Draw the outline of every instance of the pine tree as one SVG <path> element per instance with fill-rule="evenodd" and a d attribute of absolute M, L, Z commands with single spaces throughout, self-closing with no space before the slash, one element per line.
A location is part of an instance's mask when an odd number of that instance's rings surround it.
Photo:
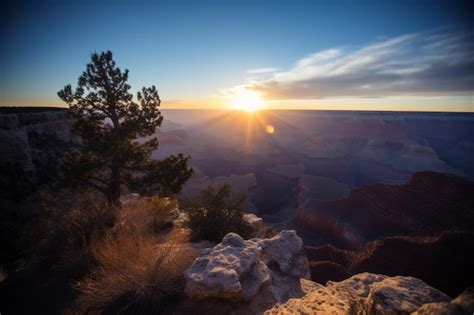
<path fill-rule="evenodd" d="M 130 86 L 127 82 L 129 70 L 122 71 L 116 66 L 111 52 L 93 53 L 89 64 L 78 80 L 78 85 L 75 91 L 68 84 L 57 95 L 69 105 L 72 118 L 74 122 L 73 132 L 83 140 L 80 148 L 72 150 L 65 155 L 64 166 L 64 181 L 69 187 L 78 189 L 91 188 L 103 192 L 110 204 L 118 204 L 122 185 L 141 193 L 157 193 L 161 195 L 167 195 L 179 192 L 185 182 L 192 174 L 192 169 L 186 165 L 189 158 L 180 154 L 160 160 L 154 160 L 150 158 L 152 151 L 158 148 L 158 140 L 152 136 L 163 120 L 159 107 L 161 103 L 158 92 L 155 87 L 144 87 L 137 94 L 137 101 L 133 101 L 133 95 L 129 92 Z M 138 138 L 148 139 L 139 143 Z"/>

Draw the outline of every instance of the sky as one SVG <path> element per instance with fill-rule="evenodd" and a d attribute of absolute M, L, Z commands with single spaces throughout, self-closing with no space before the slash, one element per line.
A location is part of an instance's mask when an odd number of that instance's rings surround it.
<path fill-rule="evenodd" d="M 265 108 L 293 109 L 408 110 L 431 111 L 474 111 L 474 12 L 468 2 L 454 1 L 190 1 L 24 1 L 18 0 L 4 3 L 0 22 L 2 41 L 0 64 L 0 106 L 64 106 L 55 93 L 70 82 L 74 86 L 93 52 L 111 50 L 119 67 L 130 69 L 130 83 L 135 92 L 143 86 L 156 85 L 163 100 L 162 108 L 229 108 L 234 98 L 246 90 L 264 100 Z"/>

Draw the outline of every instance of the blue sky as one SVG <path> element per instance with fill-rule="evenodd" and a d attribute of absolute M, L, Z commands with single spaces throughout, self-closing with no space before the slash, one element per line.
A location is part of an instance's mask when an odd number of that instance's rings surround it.
<path fill-rule="evenodd" d="M 94 51 L 112 50 L 119 66 L 130 69 L 130 81 L 133 88 L 153 84 L 157 86 L 163 99 L 180 106 L 203 106 L 206 102 L 218 104 L 225 98 L 218 98 L 239 86 L 254 90 L 283 107 L 303 103 L 305 108 L 325 102 L 329 107 L 352 100 L 356 110 L 363 100 L 382 108 L 386 98 L 395 105 L 397 98 L 412 105 L 421 97 L 426 110 L 430 99 L 443 105 L 445 110 L 474 110 L 473 100 L 474 88 L 468 86 L 473 82 L 472 55 L 473 25 L 472 12 L 466 3 L 451 1 L 205 1 L 171 1 L 167 2 L 125 1 L 67 1 L 10 2 L 2 12 L 1 30 L 2 34 L 0 97 L 0 105 L 61 105 L 55 93 L 67 83 L 74 84 Z M 407 39 L 395 45 L 389 53 L 376 51 L 377 62 L 370 64 L 370 68 L 355 68 L 357 88 L 346 82 L 353 73 L 344 73 L 336 79 L 324 80 L 314 73 L 331 66 L 335 62 L 344 66 L 376 45 L 393 41 L 399 38 Z M 419 65 L 427 66 L 431 72 L 404 81 L 410 84 L 410 89 L 392 88 L 398 82 L 380 80 L 380 76 L 373 76 L 374 70 L 389 64 L 401 64 L 405 59 L 410 65 L 403 69 L 408 73 Z M 438 45 L 448 58 L 457 60 L 466 73 L 458 77 L 456 71 L 425 60 L 439 56 L 438 49 L 427 53 L 425 48 Z M 430 73 L 445 77 L 444 71 L 453 75 L 441 83 L 426 79 Z M 377 82 L 377 89 L 366 94 L 358 92 L 360 87 L 368 87 Z M 331 51 L 336 54 L 322 63 L 317 56 Z M 453 39 L 457 39 L 455 48 L 448 48 Z M 333 75 L 340 74 L 339 70 L 331 67 Z M 360 69 L 372 69 L 363 76 Z M 299 68 L 306 61 L 307 67 Z M 443 91 L 437 92 L 442 83 Z"/>

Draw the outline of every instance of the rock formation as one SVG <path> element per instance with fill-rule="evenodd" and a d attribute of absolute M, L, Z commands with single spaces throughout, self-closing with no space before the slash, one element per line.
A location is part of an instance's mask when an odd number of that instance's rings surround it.
<path fill-rule="evenodd" d="M 57 111 L 53 112 L 39 112 L 27 113 L 5 114 L 0 114 L 0 153 L 1 158 L 0 163 L 21 164 L 22 168 L 27 169 L 32 169 L 32 164 L 31 149 L 29 141 L 29 137 L 33 134 L 38 135 L 46 135 L 55 137 L 61 141 L 67 142 L 72 140 L 79 141 L 71 136 L 72 121 L 68 117 L 66 111 Z"/>
<path fill-rule="evenodd" d="M 474 248 L 474 233 L 466 231 L 444 232 L 437 237 L 392 237 L 368 243 L 364 248 L 359 251 L 342 250 L 329 245 L 318 247 L 306 247 L 305 250 L 310 262 L 312 280 L 324 284 L 329 280 L 339 281 L 361 272 L 382 273 L 391 276 L 400 275 L 417 277 L 423 280 L 453 297 L 458 295 L 468 286 L 474 284 L 474 274 L 472 270 L 474 263 L 474 256 L 467 254 L 469 248 Z"/>
<path fill-rule="evenodd" d="M 321 286 L 312 291 L 302 298 L 290 299 L 285 303 L 274 306 L 271 310 L 266 311 L 265 314 L 364 314 L 370 315 L 399 314 L 409 314 L 418 310 L 428 303 L 450 302 L 451 298 L 417 278 L 397 276 L 393 277 L 368 273 L 362 273 L 340 282 L 328 282 L 326 286 Z"/>
<path fill-rule="evenodd" d="M 24 171 L 32 170 L 33 166 L 31 154 L 31 149 L 28 142 L 28 136 L 25 130 L 19 129 L 14 130 L 10 130 L 0 129 L 0 165 L 8 165 L 12 166 L 19 163 L 21 169 L 26 170 Z"/>
<path fill-rule="evenodd" d="M 236 301 L 250 301 L 255 297 L 260 288 L 272 284 L 273 270 L 288 277 L 298 279 L 302 277 L 309 278 L 309 267 L 306 257 L 303 252 L 303 241 L 297 236 L 295 231 L 282 231 L 271 239 L 258 239 L 244 240 L 238 235 L 234 233 L 227 234 L 221 243 L 210 249 L 203 251 L 201 255 L 185 273 L 186 283 L 186 293 L 190 296 L 197 299 L 212 298 L 218 298 Z M 277 294 L 278 288 L 272 288 Z"/>
<path fill-rule="evenodd" d="M 467 248 L 474 248 L 474 183 L 458 176 L 427 171 L 415 173 L 409 183 L 398 185 L 384 185 L 380 184 L 365 186 L 355 189 L 346 197 L 336 201 L 318 203 L 311 209 L 305 208 L 298 213 L 295 223 L 303 231 L 307 230 L 323 236 L 324 242 L 333 245 L 305 246 L 310 263 L 312 280 L 324 284 L 329 280 L 340 281 L 360 272 L 382 273 L 391 276 L 400 275 L 417 277 L 453 297 L 458 295 L 468 286 L 474 284 L 474 274 L 472 270 L 474 258 L 466 254 Z"/>
<path fill-rule="evenodd" d="M 458 315 L 470 315 L 474 313 L 474 287 L 470 287 L 464 291 L 461 295 L 449 302 L 446 301 L 442 302 L 438 302 L 428 303 L 419 308 L 413 315 L 428 315 L 435 314 Z"/>
<path fill-rule="evenodd" d="M 469 314 L 474 306 L 474 290 L 469 289 L 456 299 L 452 300 L 449 296 L 417 278 L 406 276 L 390 276 L 366 272 L 357 274 L 345 280 L 338 282 L 328 281 L 325 285 L 307 280 L 308 274 L 308 264 L 303 251 L 303 243 L 294 230 L 284 230 L 273 238 L 245 240 L 235 233 L 228 233 L 221 243 L 212 248 L 204 249 L 189 269 L 185 271 L 186 286 L 185 292 L 194 302 L 187 306 L 213 315 L 216 309 L 231 314 L 345 314 L 349 315 L 364 314 Z M 344 259 L 339 251 L 330 246 L 318 253 L 320 256 L 338 254 Z"/>
<path fill-rule="evenodd" d="M 300 209 L 294 221 L 298 227 L 321 235 L 331 240 L 334 245 L 347 249 L 360 249 L 369 241 L 397 235 L 418 236 L 437 235 L 442 232 L 453 228 L 470 231 L 474 230 L 474 183 L 463 178 L 454 175 L 426 171 L 413 174 L 409 183 L 398 185 L 391 185 L 379 184 L 364 186 L 352 190 L 348 196 L 339 200 L 314 204 L 309 203 Z"/>
<path fill-rule="evenodd" d="M 255 231 L 261 230 L 263 227 L 263 219 L 251 213 L 246 213 L 248 214 L 244 214 L 243 218 L 246 223 Z"/>
<path fill-rule="evenodd" d="M 72 145 L 77 144 L 80 140 L 71 134 L 73 121 L 68 118 L 66 110 L 34 112 L 24 112 L 4 114 L 0 114 L 0 170 L 3 176 L 0 181 L 3 190 L 15 194 L 19 192 L 26 194 L 31 193 L 36 185 L 48 182 L 58 172 L 64 150 Z"/>

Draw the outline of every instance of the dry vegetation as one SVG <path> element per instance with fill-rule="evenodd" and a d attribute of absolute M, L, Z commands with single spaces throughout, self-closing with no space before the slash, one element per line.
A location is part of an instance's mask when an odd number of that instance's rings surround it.
<path fill-rule="evenodd" d="M 176 243 L 166 238 L 159 240 L 149 232 L 142 233 L 130 230 L 121 230 L 120 232 L 110 233 L 100 242 L 93 247 L 93 254 L 100 264 L 89 276 L 77 283 L 76 287 L 81 293 L 77 301 L 78 307 L 81 312 L 94 313 L 129 313 L 139 314 L 155 312 L 163 308 L 166 303 L 165 299 L 178 295 L 183 291 L 184 287 L 183 271 L 193 262 L 194 254 L 190 247 L 182 243 Z"/>
<path fill-rule="evenodd" d="M 53 270 L 65 274 L 69 277 L 75 278 L 85 275 L 95 263 L 91 250 L 91 244 L 104 236 L 106 231 L 114 226 L 117 214 L 117 208 L 108 208 L 100 195 L 92 193 L 85 193 L 80 195 L 63 194 L 47 195 L 43 198 L 44 213 L 32 226 L 30 238 L 34 240 L 41 240 L 35 250 L 35 256 L 40 260 L 44 260 L 47 264 L 51 264 Z"/>
<path fill-rule="evenodd" d="M 144 231 L 154 232 L 156 233 L 172 226 L 171 217 L 174 211 L 178 206 L 176 201 L 165 198 L 152 197 L 144 198 L 138 197 L 140 198 L 132 198 L 124 204 L 117 216 L 117 228 L 124 227 L 128 227 L 132 226 L 137 229 Z"/>
<path fill-rule="evenodd" d="M 174 297 L 180 296 L 184 288 L 183 272 L 192 262 L 196 255 L 194 250 L 187 244 L 187 233 L 179 233 L 173 229 L 172 216 L 177 206 L 176 202 L 167 199 L 155 197 L 147 198 L 133 198 L 125 203 L 121 208 L 107 207 L 97 195 L 83 194 L 78 200 L 76 196 L 64 195 L 53 198 L 47 198 L 45 215 L 36 223 L 32 236 L 43 240 L 36 256 L 52 263 L 52 271 L 66 275 L 70 283 L 77 293 L 77 298 L 68 312 L 83 314 L 115 313 L 138 314 L 164 309 Z"/>

